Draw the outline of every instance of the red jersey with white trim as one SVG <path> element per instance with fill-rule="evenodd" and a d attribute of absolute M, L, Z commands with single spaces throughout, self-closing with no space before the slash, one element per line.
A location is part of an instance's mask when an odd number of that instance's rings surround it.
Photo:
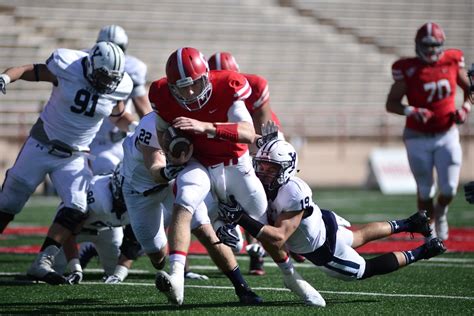
<path fill-rule="evenodd" d="M 230 71 L 210 71 L 209 76 L 209 80 L 212 85 L 212 93 L 210 98 L 203 108 L 195 111 L 188 111 L 179 104 L 169 90 L 166 77 L 156 81 L 151 84 L 149 92 L 149 99 L 160 117 L 170 125 L 174 119 L 181 116 L 190 118 L 205 122 L 229 122 L 228 112 L 234 102 L 240 100 L 244 102 L 248 98 L 252 91 L 246 78 L 242 75 L 238 73 Z M 235 159 L 243 155 L 248 149 L 247 144 L 230 142 L 231 141 L 214 138 L 210 138 L 205 134 L 192 134 L 188 136 L 191 138 L 194 148 L 193 156 L 201 163 L 205 166 L 209 166 Z"/>
<path fill-rule="evenodd" d="M 252 89 L 252 93 L 249 98 L 245 100 L 246 107 L 251 115 L 253 116 L 255 110 L 260 109 L 262 106 L 268 106 L 268 102 L 266 105 L 264 104 L 269 100 L 270 94 L 267 80 L 263 77 L 258 75 L 242 73 L 246 78 L 249 84 Z M 281 124 L 276 114 L 271 110 L 272 121 L 276 123 L 281 131 Z"/>
<path fill-rule="evenodd" d="M 455 97 L 457 85 L 457 77 L 459 69 L 464 67 L 464 59 L 462 51 L 455 49 L 448 49 L 443 54 L 440 60 L 432 64 L 425 63 L 418 58 L 407 58 L 401 59 L 395 62 L 392 67 L 392 75 L 394 80 L 399 81 L 405 81 L 407 88 L 407 97 L 409 105 L 419 108 L 426 108 L 432 111 L 435 115 L 425 124 L 424 124 L 411 117 L 407 117 L 406 122 L 407 127 L 421 132 L 432 133 L 442 132 L 448 130 L 454 123 L 451 118 L 451 114 L 456 110 L 455 101 Z"/>

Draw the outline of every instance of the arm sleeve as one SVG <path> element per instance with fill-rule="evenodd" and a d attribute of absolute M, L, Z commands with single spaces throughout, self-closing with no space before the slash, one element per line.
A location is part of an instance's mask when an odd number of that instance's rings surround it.
<path fill-rule="evenodd" d="M 229 109 L 227 115 L 230 123 L 231 122 L 240 122 L 244 121 L 253 124 L 252 118 L 246 107 L 244 102 L 239 100 L 235 101 Z"/>

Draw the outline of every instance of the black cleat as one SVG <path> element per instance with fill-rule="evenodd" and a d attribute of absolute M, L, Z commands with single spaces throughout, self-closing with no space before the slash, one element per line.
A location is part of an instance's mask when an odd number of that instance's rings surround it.
<path fill-rule="evenodd" d="M 423 259 L 429 259 L 444 253 L 447 249 L 441 239 L 436 237 L 427 242 L 423 245 L 424 248 Z"/>
<path fill-rule="evenodd" d="M 265 274 L 265 271 L 263 267 L 264 263 L 264 257 L 262 256 L 250 256 L 250 260 L 249 273 L 250 275 L 254 275 L 261 276 Z"/>
<path fill-rule="evenodd" d="M 50 272 L 48 273 L 42 277 L 36 276 L 31 274 L 27 274 L 27 277 L 32 280 L 45 282 L 51 285 L 59 285 L 66 284 L 67 282 L 66 278 L 63 276 L 55 272 Z"/>
<path fill-rule="evenodd" d="M 257 305 L 263 303 L 263 299 L 260 297 L 248 287 L 244 287 L 246 288 L 240 291 L 236 291 L 236 293 L 239 298 L 240 303 L 247 305 Z"/>
<path fill-rule="evenodd" d="M 407 232 L 415 233 L 419 233 L 423 235 L 425 237 L 430 237 L 431 235 L 431 231 L 432 231 L 429 224 L 429 218 L 426 211 L 420 211 L 409 217 L 407 220 L 409 224 L 409 229 L 408 227 Z"/>

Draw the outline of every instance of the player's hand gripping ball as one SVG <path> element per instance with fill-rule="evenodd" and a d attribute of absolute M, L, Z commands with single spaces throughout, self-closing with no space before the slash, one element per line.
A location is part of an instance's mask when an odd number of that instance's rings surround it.
<path fill-rule="evenodd" d="M 174 164 L 183 164 L 187 162 L 190 158 L 192 154 L 193 150 L 193 146 L 189 137 L 187 137 L 186 133 L 174 128 L 171 126 L 163 133 L 163 143 L 164 149 L 168 156 L 171 161 L 170 162 Z"/>

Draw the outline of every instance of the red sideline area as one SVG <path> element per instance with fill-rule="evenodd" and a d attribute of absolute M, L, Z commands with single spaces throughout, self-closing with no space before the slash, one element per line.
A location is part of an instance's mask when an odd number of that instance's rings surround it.
<path fill-rule="evenodd" d="M 399 233 L 382 240 L 371 242 L 357 249 L 358 252 L 368 254 L 377 253 L 381 253 L 404 250 L 410 250 L 422 244 L 423 240 L 418 234 L 412 240 L 409 233 Z M 448 252 L 474 252 L 474 228 L 454 228 L 450 229 L 449 239 L 445 242 Z M 15 238 L 15 236 L 30 236 L 35 235 L 46 236 L 48 227 L 28 226 L 17 227 L 7 228 L 2 236 L 0 234 L 0 240 Z M 24 245 L 26 246 L 4 247 L 0 247 L 0 253 L 14 253 L 23 254 L 36 253 L 40 250 L 40 245 Z M 192 241 L 189 251 L 190 254 L 207 254 L 205 248 L 197 241 Z"/>

